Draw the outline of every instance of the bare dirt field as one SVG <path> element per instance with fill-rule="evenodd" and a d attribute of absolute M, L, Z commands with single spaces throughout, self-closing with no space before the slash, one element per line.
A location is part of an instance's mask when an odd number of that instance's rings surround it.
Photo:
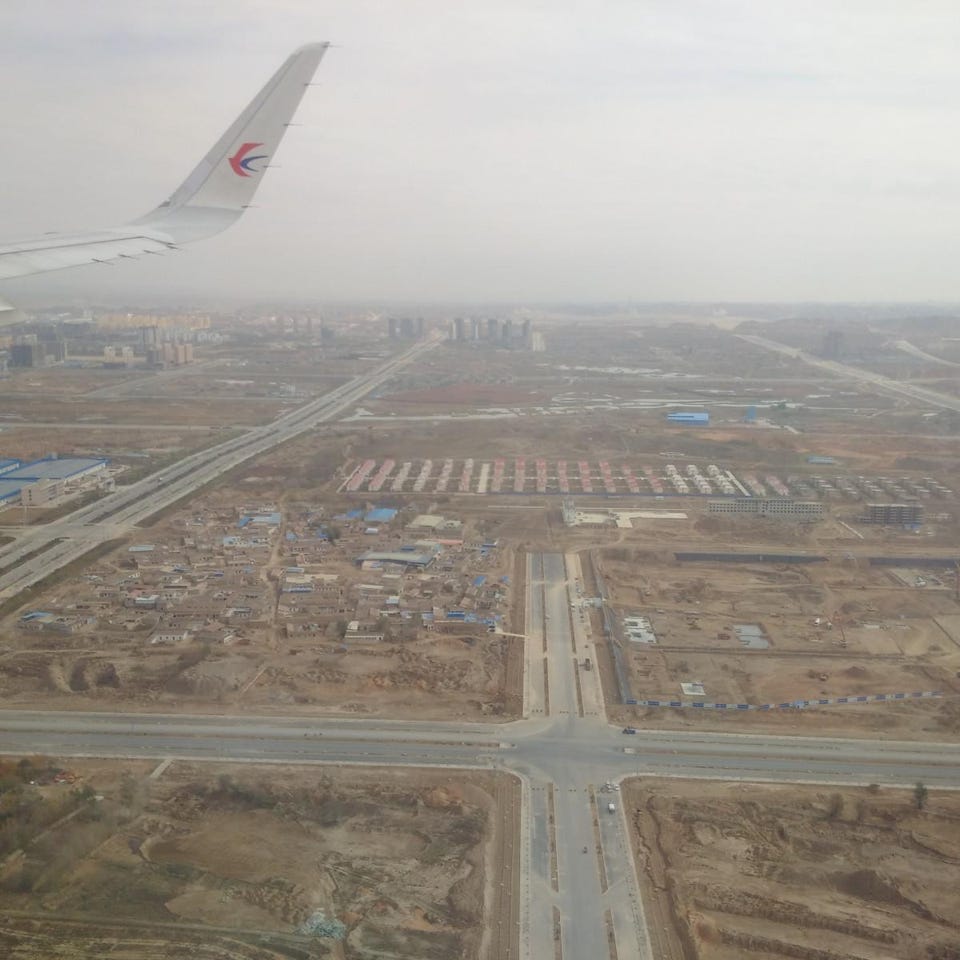
<path fill-rule="evenodd" d="M 267 422 L 274 418 L 283 405 L 283 401 L 275 398 L 252 398 L 239 404 L 235 399 L 211 399 L 199 404 L 180 393 L 166 399 L 155 400 L 126 397 L 111 399 L 89 399 L 69 397 L 21 396 L 7 398 L 0 396 L 0 402 L 15 404 L 19 417 L 26 421 L 55 422 L 119 423 L 124 426 L 143 424 L 175 424 L 212 426 L 229 425 L 253 425 Z"/>
<path fill-rule="evenodd" d="M 32 771 L 11 765 L 1 794 L 7 823 L 31 823 L 51 811 L 71 810 L 40 832 L 21 826 L 22 845 L 6 830 L 0 872 L 0 943 L 10 960 L 102 956 L 147 960 L 186 955 L 257 960 L 380 957 L 417 960 L 506 956 L 508 941 L 497 941 L 491 917 L 516 920 L 496 892 L 517 880 L 518 782 L 501 775 L 452 771 L 311 767 L 290 768 L 173 763 L 154 780 L 143 763 L 80 761 L 70 764 L 70 783 L 54 783 L 40 768 L 60 769 L 38 758 Z M 503 925 L 515 938 L 517 924 Z"/>
<path fill-rule="evenodd" d="M 870 566 L 865 556 L 889 551 L 860 542 L 856 555 L 846 549 L 817 564 L 678 562 L 670 552 L 614 547 L 592 552 L 606 584 L 615 623 L 632 614 L 647 617 L 657 640 L 652 644 L 630 641 L 621 629 L 619 639 L 633 699 L 701 701 L 753 705 L 927 691 L 943 692 L 945 699 L 870 706 L 830 706 L 799 711 L 743 712 L 729 718 L 716 711 L 700 711 L 695 719 L 682 710 L 622 706 L 608 664 L 601 658 L 611 716 L 621 721 L 688 726 L 693 723 L 727 729 L 751 729 L 760 724 L 799 733 L 811 731 L 924 733 L 948 739 L 957 735 L 960 653 L 959 609 L 951 574 L 928 570 L 919 580 L 916 568 Z M 737 632 L 746 627 L 760 632 L 762 643 L 747 649 Z M 681 683 L 702 683 L 703 694 L 683 695 Z"/>
<path fill-rule="evenodd" d="M 471 405 L 514 404 L 538 404 L 548 401 L 550 396 L 535 391 L 502 385 L 474 383 L 461 384 L 404 392 L 387 396 L 382 399 L 387 402 L 426 404 L 434 403 L 443 404 L 447 403 Z"/>
<path fill-rule="evenodd" d="M 623 803 L 630 825 L 654 955 L 663 960 L 772 960 L 781 956 L 806 960 L 953 960 L 960 955 L 960 897 L 956 881 L 960 852 L 960 794 L 933 792 L 919 811 L 912 792 L 882 788 L 838 788 L 687 781 L 631 780 L 623 785 Z"/>
<path fill-rule="evenodd" d="M 469 652 L 458 638 L 450 637 L 420 644 L 393 644 L 350 655 L 330 651 L 312 655 L 298 648 L 283 656 L 256 649 L 218 650 L 191 643 L 176 650 L 140 651 L 130 644 L 104 652 L 30 650 L 4 656 L 0 673 L 0 687 L 7 707 L 28 708 L 145 711 L 188 709 L 195 712 L 249 710 L 267 713 L 433 720 L 452 719 L 499 722 L 509 718 L 507 700 L 502 693 L 508 660 L 507 650 L 517 644 L 506 637 Z M 509 662 L 522 661 L 522 656 L 509 658 Z"/>

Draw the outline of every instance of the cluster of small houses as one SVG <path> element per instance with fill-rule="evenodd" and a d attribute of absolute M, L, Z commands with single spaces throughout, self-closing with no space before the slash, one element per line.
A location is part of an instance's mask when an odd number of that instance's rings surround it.
<path fill-rule="evenodd" d="M 355 510 L 330 518 L 315 510 L 302 509 L 285 518 L 272 506 L 257 505 L 234 512 L 221 510 L 181 521 L 183 530 L 176 543 L 141 543 L 128 546 L 119 577 L 95 573 L 81 577 L 82 596 L 58 610 L 31 610 L 20 618 L 20 628 L 31 631 L 119 633 L 144 632 L 150 644 L 174 644 L 188 640 L 216 643 L 248 642 L 272 621 L 274 607 L 288 637 L 335 636 L 358 642 L 413 638 L 423 629 L 451 632 L 493 630 L 508 599 L 509 577 L 496 573 L 500 552 L 498 542 L 464 542 L 461 522 L 431 515 L 417 516 L 401 527 L 394 509 Z M 278 536 L 280 565 L 276 566 Z"/>

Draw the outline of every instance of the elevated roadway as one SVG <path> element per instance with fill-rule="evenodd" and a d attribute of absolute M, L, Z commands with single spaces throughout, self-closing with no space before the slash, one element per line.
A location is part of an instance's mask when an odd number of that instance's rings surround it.
<path fill-rule="evenodd" d="M 830 373 L 842 379 L 859 381 L 870 385 L 884 392 L 916 401 L 942 409 L 960 411 L 960 398 L 911 384 L 901 383 L 877 373 L 831 360 L 816 357 L 798 348 L 793 347 L 757 335 L 737 334 L 740 339 L 769 351 L 796 359 Z"/>
<path fill-rule="evenodd" d="M 184 458 L 172 466 L 115 492 L 52 523 L 24 529 L 13 542 L 0 547 L 0 601 L 12 597 L 162 509 L 185 497 L 242 463 L 337 417 L 371 391 L 386 382 L 399 370 L 436 346 L 441 336 L 434 335 L 366 373 L 356 377 L 319 398 L 284 415 L 269 423 Z"/>

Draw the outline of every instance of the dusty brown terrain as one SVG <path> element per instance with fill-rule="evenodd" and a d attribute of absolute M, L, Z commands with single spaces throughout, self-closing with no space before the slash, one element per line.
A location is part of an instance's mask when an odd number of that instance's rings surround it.
<path fill-rule="evenodd" d="M 522 640 L 476 626 L 421 622 L 420 614 L 458 607 L 506 617 L 504 629 L 509 633 L 510 579 L 515 567 L 512 547 L 482 552 L 477 546 L 492 534 L 497 539 L 512 520 L 466 519 L 463 528 L 428 572 L 402 571 L 381 578 L 381 570 L 359 570 L 355 558 L 370 548 L 395 550 L 429 534 L 404 529 L 416 513 L 406 509 L 374 539 L 363 519 L 332 519 L 351 504 L 325 498 L 320 507 L 309 482 L 331 468 L 324 457 L 315 454 L 287 467 L 288 451 L 245 468 L 228 484 L 172 512 L 72 578 L 56 584 L 0 621 L 0 689 L 8 703 L 62 709 L 176 710 L 280 713 L 501 721 L 520 714 Z M 279 524 L 253 533 L 237 524 L 241 505 L 272 504 L 282 516 Z M 311 594 L 285 592 L 284 583 L 290 569 L 308 571 L 320 578 Z M 25 616 L 41 604 L 63 620 L 39 631 Z M 316 539 L 316 529 L 326 522 L 338 532 L 336 542 Z M 353 641 L 345 634 L 350 621 L 362 624 L 361 635 L 382 638 Z M 130 547 L 148 541 L 154 550 L 131 554 Z M 145 609 L 135 607 L 140 596 L 159 598 Z M 402 599 L 393 611 L 383 605 L 391 593 Z M 482 589 L 472 586 L 478 576 L 487 581 Z M 225 549 L 224 538 L 238 544 Z"/>
<path fill-rule="evenodd" d="M 58 584 L 30 600 L 30 607 L 84 620 L 70 634 L 30 633 L 14 614 L 0 624 L 0 692 L 17 704 L 85 708 L 235 710 L 476 719 L 516 716 L 518 643 L 478 629 L 462 633 L 412 628 L 417 616 L 460 608 L 500 616 L 508 633 L 517 598 L 506 584 L 495 598 L 470 593 L 475 576 L 516 578 L 513 559 L 521 549 L 597 551 L 615 610 L 649 615 L 662 643 L 654 650 L 628 650 L 637 695 L 672 699 L 683 680 L 703 680 L 707 699 L 751 703 L 926 689 L 956 690 L 960 663 L 960 611 L 946 584 L 916 589 L 913 570 L 877 572 L 858 559 L 870 553 L 950 551 L 960 535 L 957 497 L 926 500 L 929 517 L 921 535 L 883 528 L 849 527 L 859 502 L 831 496 L 826 520 L 813 526 L 707 516 L 700 497 L 668 497 L 656 507 L 688 512 L 686 520 L 638 520 L 632 528 L 564 528 L 557 496 L 462 496 L 455 491 L 457 474 L 445 491 L 394 492 L 389 478 L 379 492 L 339 495 L 348 466 L 366 460 L 483 459 L 537 457 L 647 466 L 660 476 L 667 463 L 726 464 L 739 475 L 933 476 L 949 484 L 960 463 L 960 449 L 947 421 L 738 340 L 727 323 L 686 325 L 667 315 L 652 323 L 547 322 L 547 353 L 447 342 L 362 403 L 387 419 L 329 424 L 235 471 L 217 490 L 169 511 L 87 574 L 104 580 Z M 5 388 L 26 401 L 91 415 L 86 404 L 165 424 L 167 409 L 205 431 L 145 432 L 139 440 L 105 426 L 77 431 L 72 452 L 81 453 L 86 436 L 114 455 L 121 444 L 149 448 L 152 468 L 190 445 L 216 438 L 210 419 L 233 423 L 261 404 L 293 405 L 375 362 L 399 344 L 351 320 L 348 342 L 329 349 L 271 323 L 247 343 L 203 347 L 205 365 L 151 374 L 127 371 L 26 372 L 13 375 Z M 957 737 L 960 711 L 953 700 L 783 714 L 699 715 L 612 708 L 613 719 L 665 725 L 768 726 L 781 730 Z M 406 522 L 424 512 L 461 520 L 464 548 L 448 548 L 451 564 L 428 581 L 415 572 L 358 571 L 354 561 L 364 549 L 396 549 L 438 534 L 406 531 Z M 676 564 L 673 549 L 797 549 L 831 556 L 828 565 L 791 570 Z M 242 506 L 277 508 L 284 518 L 270 543 L 222 550 L 217 538 L 235 534 Z M 518 416 L 502 420 L 403 421 L 404 414 L 445 416 L 458 399 L 523 407 Z M 288 569 L 302 566 L 307 574 L 339 578 L 328 599 L 283 592 Z M 663 420 L 670 403 L 699 401 L 712 409 L 709 429 L 673 427 Z M 368 537 L 362 521 L 349 524 L 331 518 L 375 505 L 401 509 L 397 521 Z M 768 651 L 744 651 L 729 630 L 740 621 L 761 624 L 771 640 Z M 308 514 L 335 523 L 344 534 L 335 547 L 304 547 L 315 527 Z M 343 647 L 343 626 L 355 620 L 365 634 L 391 625 L 383 643 Z M 170 624 L 189 627 L 189 640 L 152 645 L 155 632 Z M 156 611 L 133 609 L 137 593 L 166 592 Z M 158 552 L 135 560 L 125 550 L 138 541 L 157 541 Z M 547 397 L 564 415 L 545 415 L 522 398 Z M 764 427 L 742 423 L 747 404 L 757 404 Z M 813 452 L 839 458 L 831 469 L 808 465 Z M 47 435 L 38 430 L 28 443 L 32 453 L 44 452 Z M 621 497 L 615 506 L 649 506 L 651 498 Z M 475 549 L 486 540 L 500 541 L 495 559 Z M 608 682 L 611 668 L 600 644 L 597 665 Z M 578 508 L 606 502 L 577 493 Z M 835 621 L 831 630 L 813 626 L 817 616 Z M 400 611 L 384 602 L 398 592 Z"/>
<path fill-rule="evenodd" d="M 946 696 L 938 700 L 738 713 L 728 716 L 713 710 L 691 718 L 688 711 L 615 705 L 609 711 L 618 721 L 670 726 L 711 726 L 723 730 L 766 728 L 798 733 L 924 734 L 955 740 L 959 731 L 960 612 L 950 577 L 939 587 L 915 587 L 913 569 L 871 567 L 843 553 L 825 563 L 807 565 L 679 563 L 668 554 L 646 552 L 641 559 L 629 550 L 617 548 L 595 552 L 615 609 L 621 615 L 635 612 L 648 616 L 657 637 L 657 645 L 622 642 L 633 698 L 764 704 L 917 691 L 940 691 Z M 770 645 L 765 649 L 744 649 L 733 628 L 737 624 L 757 624 Z M 600 658 L 610 705 L 619 701 L 606 656 Z M 696 681 L 704 684 L 703 696 L 683 696 L 680 683 Z"/>
<path fill-rule="evenodd" d="M 434 403 L 443 404 L 485 405 L 500 404 L 536 404 L 546 402 L 550 396 L 539 392 L 501 385 L 473 383 L 466 383 L 428 389 L 407 391 L 382 398 L 387 402 L 426 404 Z"/>
<path fill-rule="evenodd" d="M 960 954 L 960 894 L 956 882 L 960 850 L 960 796 L 953 793 L 932 793 L 920 812 L 910 791 L 679 781 L 632 780 L 624 785 L 623 800 L 631 826 L 645 909 L 656 956 L 668 960 L 772 960 L 781 956 L 806 960 L 951 960 Z"/>
<path fill-rule="evenodd" d="M 352 958 L 375 956 L 422 958 L 478 957 L 488 918 L 506 907 L 494 893 L 505 883 L 508 890 L 516 877 L 517 783 L 506 776 L 445 771 L 174 765 L 152 778 L 144 764 L 77 761 L 68 772 L 73 782 L 17 787 L 20 805 L 40 810 L 72 790 L 74 810 L 5 858 L 0 869 L 0 935 L 5 957 L 28 960 L 50 957 L 111 956 L 148 959 L 188 954 L 204 958 Z M 492 956 L 499 955 L 500 942 L 484 941 Z"/>

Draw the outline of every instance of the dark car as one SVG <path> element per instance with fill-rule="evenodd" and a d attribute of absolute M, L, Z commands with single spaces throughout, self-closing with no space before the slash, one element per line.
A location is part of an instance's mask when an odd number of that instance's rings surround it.
<path fill-rule="evenodd" d="M 637 732 L 636 728 L 630 727 L 625 727 L 622 731 L 623 734 L 636 734 Z"/>

